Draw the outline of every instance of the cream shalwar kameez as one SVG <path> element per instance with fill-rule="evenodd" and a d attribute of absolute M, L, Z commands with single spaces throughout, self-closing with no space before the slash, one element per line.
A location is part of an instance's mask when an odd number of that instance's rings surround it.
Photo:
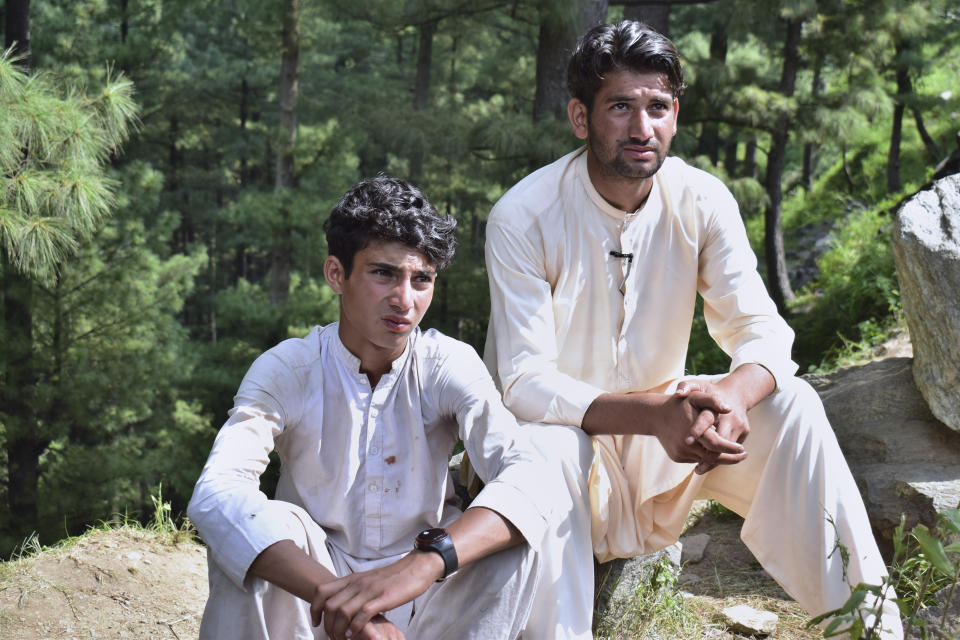
<path fill-rule="evenodd" d="M 585 149 L 580 149 L 530 175 L 507 192 L 494 208 L 488 221 L 486 257 L 491 289 L 491 319 L 484 359 L 500 385 L 506 405 L 524 422 L 579 427 L 590 404 L 602 393 L 673 389 L 682 376 L 697 294 L 702 295 L 708 331 L 732 359 L 730 371 L 747 362 L 762 365 L 775 377 L 776 391 L 748 414 L 752 430 L 745 444 L 749 458 L 740 464 L 720 467 L 703 476 L 693 475 L 693 465 L 673 462 L 652 436 L 595 436 L 593 468 L 580 470 L 588 481 L 591 515 L 572 515 L 574 522 L 590 521 L 594 551 L 600 560 L 644 554 L 676 541 L 694 498 L 713 497 L 745 517 L 742 537 L 762 564 L 806 609 L 815 614 L 840 606 L 849 595 L 838 553 L 831 555 L 835 538 L 827 513 L 836 521 L 841 541 L 851 550 L 849 580 L 879 584 L 885 572 L 861 499 L 815 392 L 793 375 L 797 366 L 789 359 L 793 332 L 778 314 L 760 279 L 735 200 L 718 179 L 669 157 L 655 176 L 647 202 L 636 212 L 621 212 L 603 199 L 589 180 Z M 548 455 L 556 426 L 538 439 Z M 633 254 L 632 262 L 610 255 L 610 251 Z"/>
<path fill-rule="evenodd" d="M 385 614 L 412 639 L 469 638 L 516 638 L 526 623 L 525 639 L 553 640 L 558 603 L 553 584 L 541 582 L 543 559 L 570 537 L 558 531 L 556 514 L 566 507 L 551 496 L 570 500 L 544 468 L 543 461 L 503 404 L 481 360 L 470 347 L 433 331 L 414 331 L 403 354 L 373 388 L 360 369 L 360 361 L 341 343 L 337 323 L 312 330 L 305 338 L 286 340 L 258 358 L 242 381 L 229 419 L 218 434 L 187 511 L 210 550 L 210 595 L 199 636 L 207 640 L 326 638 L 322 628 L 311 628 L 309 604 L 247 572 L 258 553 L 279 540 L 290 539 L 335 575 L 378 568 L 396 561 L 412 548 L 414 535 L 424 528 L 449 525 L 460 514 L 446 463 L 459 436 L 487 485 L 471 504 L 497 511 L 514 525 L 528 542 L 482 559 L 430 588 L 416 600 Z M 259 480 L 274 447 L 283 463 L 274 501 L 260 491 Z M 583 605 L 579 625 L 589 634 L 589 607 Z"/>

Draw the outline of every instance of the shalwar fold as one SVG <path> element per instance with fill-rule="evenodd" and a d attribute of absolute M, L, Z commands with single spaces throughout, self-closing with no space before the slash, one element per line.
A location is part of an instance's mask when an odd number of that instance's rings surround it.
<path fill-rule="evenodd" d="M 455 573 L 442 583 L 436 583 L 415 600 L 385 613 L 386 617 L 410 638 L 498 640 L 518 637 L 529 615 L 540 573 L 539 556 L 527 545 L 520 545 L 490 556 Z M 211 556 L 209 564 L 210 592 L 199 635 L 202 640 L 324 640 L 328 638 L 322 626 L 313 627 L 308 603 L 260 578 L 249 576 L 241 589 L 226 575 Z M 288 503 L 270 500 L 265 514 L 286 531 L 292 540 L 314 560 L 338 576 L 374 569 L 396 561 L 397 556 L 359 562 L 332 545 L 324 532 L 303 509 Z"/>

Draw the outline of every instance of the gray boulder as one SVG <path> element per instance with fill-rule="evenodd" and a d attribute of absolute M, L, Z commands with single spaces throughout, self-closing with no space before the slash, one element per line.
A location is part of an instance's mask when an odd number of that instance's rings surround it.
<path fill-rule="evenodd" d="M 626 618 L 636 614 L 637 593 L 643 589 L 651 590 L 656 577 L 662 572 L 669 572 L 674 580 L 679 575 L 682 545 L 678 542 L 652 554 L 630 558 L 617 558 L 601 564 L 594 560 L 595 580 L 595 627 L 604 625 L 611 626 L 609 621 L 630 622 Z"/>
<path fill-rule="evenodd" d="M 915 357 L 913 371 L 916 383 L 935 416 L 953 430 L 960 431 L 960 300 L 960 173 L 937 180 L 927 189 L 919 192 L 905 202 L 896 213 L 893 236 L 893 250 L 900 284 L 902 301 L 914 348 Z"/>
<path fill-rule="evenodd" d="M 937 603 L 933 606 L 922 608 L 917 615 L 922 621 L 922 625 L 913 625 L 908 636 L 909 640 L 919 640 L 923 637 L 921 629 L 925 627 L 930 640 L 950 639 L 960 637 L 960 591 L 952 592 L 951 587 L 946 587 L 936 594 Z"/>
<path fill-rule="evenodd" d="M 809 375 L 805 377 L 819 393 L 838 440 L 864 499 L 871 523 L 882 539 L 889 542 L 902 514 L 906 514 L 908 528 L 919 522 L 932 525 L 938 512 L 959 506 L 960 500 L 960 433 L 950 430 L 934 417 L 914 382 L 910 358 L 888 358 L 861 366 L 848 368 L 829 375 Z"/>

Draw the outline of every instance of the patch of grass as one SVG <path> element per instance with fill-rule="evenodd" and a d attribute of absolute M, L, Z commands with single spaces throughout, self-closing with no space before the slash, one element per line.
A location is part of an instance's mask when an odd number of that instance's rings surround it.
<path fill-rule="evenodd" d="M 714 500 L 710 500 L 708 506 L 710 513 L 719 521 L 726 521 L 730 522 L 735 521 L 740 521 L 744 520 L 741 516 Z"/>
<path fill-rule="evenodd" d="M 148 531 L 159 535 L 160 539 L 173 545 L 198 539 L 195 527 L 186 517 L 176 519 L 171 515 L 172 508 L 170 503 L 162 499 L 162 484 L 155 494 L 150 494 L 153 505 L 153 514 L 147 525 L 142 524 L 127 513 L 116 513 L 110 520 L 101 521 L 98 525 L 91 527 L 83 534 L 62 538 L 53 545 L 49 546 L 42 545 L 36 532 L 32 533 L 11 551 L 10 562 L 0 562 L 0 581 L 17 561 L 31 558 L 48 549 L 64 549 L 70 547 L 92 531 L 105 531 L 123 529 L 138 531 Z"/>
<path fill-rule="evenodd" d="M 835 234 L 831 249 L 818 260 L 822 277 L 799 293 L 794 309 L 800 312 L 791 319 L 791 324 L 796 332 L 795 357 L 803 369 L 834 369 L 839 358 L 854 349 L 854 345 L 862 342 L 868 347 L 883 341 L 883 332 L 897 324 L 901 308 L 899 289 L 891 246 L 890 233 L 891 221 L 885 205 L 849 214 Z"/>
<path fill-rule="evenodd" d="M 689 609 L 677 584 L 679 573 L 666 557 L 661 557 L 650 569 L 645 580 L 636 587 L 632 598 L 614 603 L 605 610 L 595 614 L 594 625 L 594 639 L 599 640 L 628 640 L 634 638 L 694 638 L 702 635 L 702 628 L 698 619 Z"/>

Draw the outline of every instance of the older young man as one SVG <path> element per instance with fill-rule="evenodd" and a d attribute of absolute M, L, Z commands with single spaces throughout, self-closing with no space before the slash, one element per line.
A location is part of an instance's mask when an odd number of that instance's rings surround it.
<path fill-rule="evenodd" d="M 580 469 L 582 481 L 572 522 L 591 529 L 595 553 L 601 560 L 647 553 L 676 540 L 694 498 L 713 498 L 745 517 L 742 538 L 770 574 L 813 615 L 841 606 L 851 592 L 847 582 L 880 584 L 886 571 L 872 536 L 863 503 L 815 392 L 794 374 L 790 351 L 793 335 L 764 289 L 734 198 L 718 180 L 667 155 L 676 127 L 684 81 L 677 51 L 670 40 L 636 22 L 591 28 L 578 43 L 568 66 L 569 124 L 586 146 L 527 176 L 494 206 L 487 228 L 487 263 L 493 304 L 485 358 L 501 385 L 505 403 L 522 421 L 548 424 L 537 438 L 546 452 L 558 436 L 570 442 L 570 427 L 580 428 L 576 447 L 555 457 L 580 460 L 591 445 L 597 450 L 591 466 Z M 729 374 L 683 381 L 685 359 L 697 293 L 702 296 L 709 333 L 732 358 Z M 895 606 L 888 602 L 884 625 L 892 636 L 903 635 Z M 833 546 L 838 539 L 850 552 L 847 572 Z M 693 389 L 706 393 L 721 409 L 705 405 Z M 590 561 L 568 555 L 565 567 Z"/>
<path fill-rule="evenodd" d="M 453 258 L 455 221 L 438 213 L 414 186 L 382 175 L 353 187 L 334 208 L 325 226 L 330 254 L 324 264 L 324 277 L 340 298 L 340 322 L 312 330 L 305 338 L 284 341 L 258 358 L 243 379 L 228 420 L 218 435 L 187 510 L 209 548 L 210 596 L 201 625 L 200 638 L 230 639 L 353 638 L 368 639 L 517 638 L 526 625 L 523 638 L 553 639 L 558 602 L 551 583 L 540 583 L 542 558 L 569 542 L 569 535 L 553 524 L 557 486 L 505 408 L 482 362 L 469 346 L 417 326 L 431 302 L 436 274 Z M 458 508 L 446 465 L 459 436 L 486 486 L 463 514 Z M 259 479 L 274 447 L 283 462 L 275 500 L 259 490 Z M 562 605 L 580 610 L 589 625 L 589 599 Z"/>

